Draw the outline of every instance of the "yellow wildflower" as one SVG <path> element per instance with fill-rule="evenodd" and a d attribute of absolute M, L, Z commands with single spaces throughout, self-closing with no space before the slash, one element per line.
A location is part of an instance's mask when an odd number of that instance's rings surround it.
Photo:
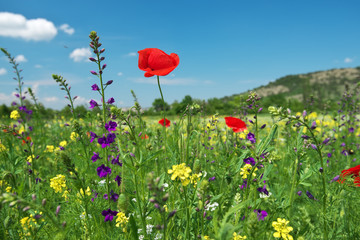
<path fill-rule="evenodd" d="M 65 176 L 60 174 L 57 175 L 57 176 L 51 179 L 50 180 L 50 187 L 54 189 L 57 194 L 57 192 L 61 192 L 63 191 L 62 188 L 66 188 L 66 183 Z"/>
<path fill-rule="evenodd" d="M 25 130 L 24 126 L 21 126 L 21 127 L 18 132 L 20 134 L 21 134 L 25 132 Z"/>
<path fill-rule="evenodd" d="M 9 186 L 6 188 L 6 192 L 11 192 L 12 188 L 13 187 Z"/>
<path fill-rule="evenodd" d="M 6 147 L 0 142 L 0 152 L 2 152 L 6 151 Z"/>
<path fill-rule="evenodd" d="M 247 237 L 245 236 L 238 235 L 235 231 L 233 234 L 233 240 L 238 240 L 247 239 Z"/>
<path fill-rule="evenodd" d="M 189 174 L 193 171 L 183 163 L 178 165 L 174 165 L 171 167 L 173 168 L 168 170 L 168 174 L 172 174 L 171 179 L 172 181 L 176 180 L 176 178 L 179 178 L 182 183 L 183 186 L 187 186 L 190 182 L 189 178 L 190 176 Z"/>
<path fill-rule="evenodd" d="M 243 168 L 241 168 L 240 176 L 241 174 L 242 176 L 243 177 L 241 178 L 246 179 L 248 175 L 251 171 L 252 169 L 252 165 L 250 164 L 245 164 Z M 256 177 L 256 175 L 255 171 L 259 170 L 256 167 L 253 172 L 252 176 Z"/>
<path fill-rule="evenodd" d="M 73 142 L 74 141 L 79 137 L 79 134 L 75 132 L 72 132 L 70 136 L 70 138 Z"/>
<path fill-rule="evenodd" d="M 33 155 L 27 157 L 27 162 L 31 163 L 34 158 L 35 160 L 35 156 Z"/>
<path fill-rule="evenodd" d="M 54 148 L 55 149 L 53 145 L 47 145 L 45 151 L 46 152 L 54 152 Z"/>
<path fill-rule="evenodd" d="M 124 213 L 120 211 L 121 212 L 118 212 L 116 216 L 117 216 L 116 221 L 116 227 L 120 227 L 121 225 L 123 232 L 126 232 L 126 224 L 128 223 L 129 219 L 130 218 L 126 217 L 125 213 Z"/>
<path fill-rule="evenodd" d="M 197 183 L 200 179 L 200 178 L 202 175 L 202 173 L 197 173 L 199 174 L 194 173 L 196 174 L 192 174 L 190 177 L 190 181 L 194 186 L 195 188 L 197 184 Z"/>
<path fill-rule="evenodd" d="M 63 142 L 62 140 L 59 144 L 59 146 L 64 147 L 67 145 L 67 141 L 65 139 Z"/>
<path fill-rule="evenodd" d="M 69 196 L 68 195 L 70 194 L 68 190 L 65 190 L 62 196 L 63 198 L 64 196 L 65 201 L 69 200 Z"/>
<path fill-rule="evenodd" d="M 293 240 L 293 238 L 290 234 L 289 236 L 289 232 L 293 230 L 293 228 L 286 225 L 290 222 L 285 219 L 277 218 L 277 222 L 274 221 L 272 224 L 276 232 L 272 235 L 276 238 L 282 238 L 285 240 Z"/>
<path fill-rule="evenodd" d="M 16 120 L 21 117 L 20 116 L 20 115 L 18 111 L 17 110 L 13 110 L 10 114 L 10 118 Z"/>

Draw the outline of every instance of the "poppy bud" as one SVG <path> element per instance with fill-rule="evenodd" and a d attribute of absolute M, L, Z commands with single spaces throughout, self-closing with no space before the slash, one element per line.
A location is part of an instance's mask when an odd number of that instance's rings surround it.
<path fill-rule="evenodd" d="M 124 193 L 122 193 L 121 195 L 120 193 L 118 200 L 118 204 L 117 204 L 120 211 L 125 212 L 126 212 L 128 205 L 129 204 L 128 199 Z"/>

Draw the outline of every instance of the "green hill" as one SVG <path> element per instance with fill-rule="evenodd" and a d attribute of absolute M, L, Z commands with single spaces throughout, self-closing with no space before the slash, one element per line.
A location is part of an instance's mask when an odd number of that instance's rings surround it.
<path fill-rule="evenodd" d="M 336 109 L 337 107 L 336 101 L 339 100 L 347 87 L 350 89 L 360 82 L 360 67 L 355 68 L 351 68 L 333 69 L 324 71 L 320 71 L 303 74 L 290 75 L 282 77 L 270 83 L 265 86 L 261 86 L 252 90 L 258 94 L 262 99 L 262 106 L 266 108 L 271 105 L 279 105 L 290 108 L 296 111 L 303 109 L 311 100 L 314 108 L 323 109 L 325 105 L 329 109 Z M 221 101 L 226 106 L 235 106 L 248 95 L 248 91 L 244 93 L 237 94 L 230 96 L 226 96 L 220 99 L 209 99 L 208 104 Z"/>

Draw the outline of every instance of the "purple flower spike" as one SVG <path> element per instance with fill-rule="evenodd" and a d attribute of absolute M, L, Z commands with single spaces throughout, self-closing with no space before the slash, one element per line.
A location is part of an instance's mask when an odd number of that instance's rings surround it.
<path fill-rule="evenodd" d="M 102 214 L 105 218 L 104 220 L 105 222 L 109 221 L 112 221 L 114 216 L 116 216 L 118 212 L 117 211 L 113 211 L 109 208 L 108 210 L 104 210 L 103 209 Z"/>
<path fill-rule="evenodd" d="M 99 91 L 100 89 L 98 85 L 96 84 L 95 84 L 91 86 L 93 91 Z"/>
<path fill-rule="evenodd" d="M 89 104 L 90 102 L 90 109 L 92 109 L 97 106 L 98 106 L 98 103 L 94 100 L 90 100 Z"/>
<path fill-rule="evenodd" d="M 102 165 L 101 166 L 97 168 L 97 173 L 100 178 L 102 178 L 106 177 L 106 176 L 111 174 L 111 168 L 107 167 L 104 164 Z"/>

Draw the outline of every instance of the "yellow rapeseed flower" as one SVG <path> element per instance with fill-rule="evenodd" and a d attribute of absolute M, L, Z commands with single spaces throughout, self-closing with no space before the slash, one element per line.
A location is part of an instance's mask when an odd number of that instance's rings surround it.
<path fill-rule="evenodd" d="M 50 180 L 50 187 L 54 189 L 57 194 L 57 192 L 61 192 L 64 190 L 61 188 L 66 188 L 66 183 L 65 176 L 60 174 L 57 175 L 57 176 L 51 179 Z"/>
<path fill-rule="evenodd" d="M 13 110 L 10 114 L 10 118 L 16 120 L 21 117 L 20 116 L 20 115 L 18 111 L 17 110 Z"/>
<path fill-rule="evenodd" d="M 183 186 L 187 186 L 190 182 L 190 180 L 189 178 L 192 171 L 190 168 L 185 165 L 185 163 L 183 163 L 178 165 L 174 165 L 171 167 L 173 168 L 168 170 L 168 174 L 172 174 L 171 179 L 172 181 L 176 180 L 176 178 L 179 178 L 182 183 Z"/>
<path fill-rule="evenodd" d="M 272 225 L 274 228 L 276 232 L 272 235 L 276 238 L 282 238 L 285 240 L 293 240 L 293 238 L 290 234 L 289 236 L 289 232 L 293 230 L 293 228 L 286 225 L 290 222 L 285 219 L 277 218 L 277 221 L 272 223 Z"/>

